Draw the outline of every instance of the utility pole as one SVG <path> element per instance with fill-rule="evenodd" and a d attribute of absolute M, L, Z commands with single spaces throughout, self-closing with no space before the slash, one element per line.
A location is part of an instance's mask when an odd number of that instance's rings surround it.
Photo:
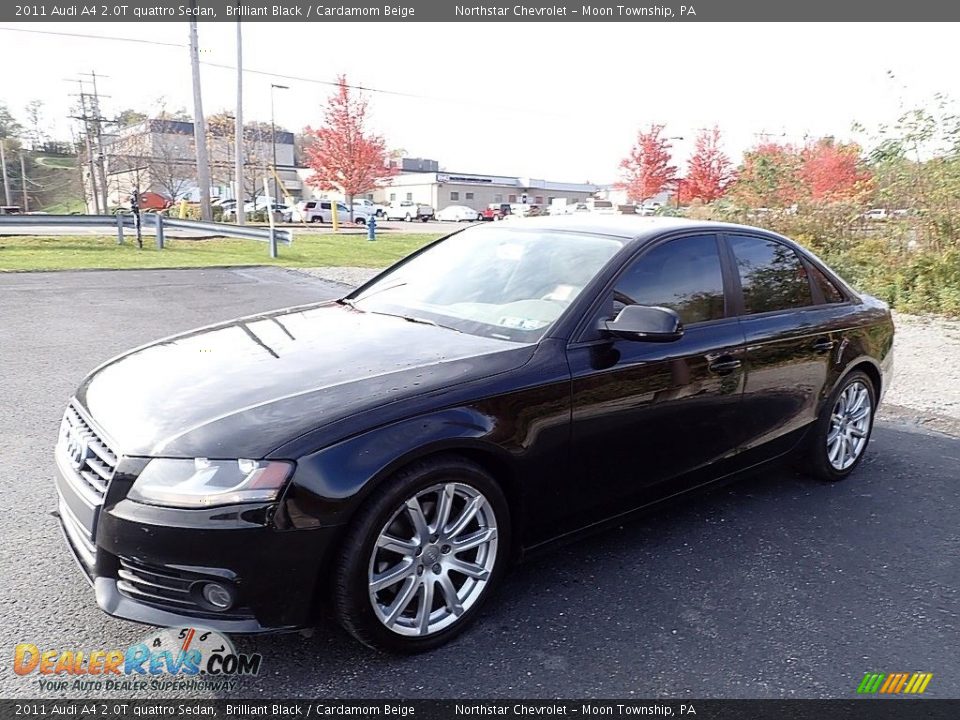
<path fill-rule="evenodd" d="M 75 120 L 83 122 L 83 140 L 87 153 L 87 166 L 90 172 L 90 196 L 93 201 L 93 211 L 98 215 L 102 212 L 107 213 L 106 194 L 106 179 L 102 177 L 98 184 L 96 162 L 93 147 L 90 137 L 93 133 L 92 129 L 94 120 L 98 115 L 95 107 L 93 116 L 88 114 L 87 100 L 89 96 L 83 88 L 83 80 L 78 78 L 77 83 L 81 92 L 73 97 L 80 97 L 80 115 L 70 115 Z M 104 196 L 103 206 L 101 208 L 97 185 L 102 185 L 100 189 Z M 91 207 L 86 201 L 86 195 L 84 195 L 84 203 L 89 213 Z"/>
<path fill-rule="evenodd" d="M 27 184 L 28 180 L 26 172 L 24 153 L 22 146 L 19 153 L 20 158 L 21 178 L 22 210 L 24 213 L 29 212 L 29 199 L 27 189 Z"/>
<path fill-rule="evenodd" d="M 76 96 L 80 98 L 81 108 L 81 115 L 72 117 L 83 122 L 84 140 L 90 179 L 90 196 L 95 214 L 106 213 L 107 209 L 106 204 L 101 208 L 98 192 L 98 186 L 93 146 L 91 142 L 91 117 L 88 113 L 87 97 L 82 79 L 77 79 L 80 93 Z M 90 207 L 85 197 L 85 203 L 88 213 Z"/>
<path fill-rule="evenodd" d="M 271 84 L 270 91 L 271 129 L 272 156 L 273 166 L 274 184 L 273 207 L 271 211 L 279 204 L 279 193 L 280 193 L 278 181 L 276 134 L 276 127 L 274 115 L 274 90 L 279 89 L 284 90 L 289 89 L 287 85 Z"/>
<path fill-rule="evenodd" d="M 78 143 L 74 129 L 71 126 L 71 142 L 77 156 L 77 161 L 76 166 L 78 171 L 81 194 L 84 199 L 85 211 L 87 208 L 87 204 L 86 200 L 87 196 L 86 191 L 86 185 L 84 175 L 83 164 L 80 160 L 80 153 L 78 150 Z"/>
<path fill-rule="evenodd" d="M 103 119 L 100 107 L 100 98 L 97 87 L 97 74 L 92 71 L 88 74 L 91 78 L 93 91 L 92 104 L 93 117 L 91 119 L 93 124 L 97 146 L 97 153 L 96 164 L 100 188 L 100 203 L 104 213 L 108 212 L 108 191 L 105 166 L 106 156 L 102 127 Z"/>
<path fill-rule="evenodd" d="M 193 93 L 194 107 L 194 136 L 196 148 L 197 168 L 197 177 L 199 188 L 201 219 L 208 222 L 212 220 L 212 212 L 210 200 L 210 176 L 209 161 L 206 143 L 206 134 L 205 119 L 203 115 L 200 76 L 197 20 L 190 20 L 190 31 L 189 38 Z M 196 0 L 191 0 L 191 9 L 196 10 Z"/>
<path fill-rule="evenodd" d="M 5 205 L 12 205 L 9 181 L 6 168 L 5 150 L 4 149 L 6 137 L 0 137 L 0 167 L 2 174 L 3 190 L 4 188 Z"/>
<path fill-rule="evenodd" d="M 238 19 L 236 26 L 237 76 L 237 92 L 235 122 L 235 182 L 236 220 L 239 225 L 245 225 L 245 210 L 244 205 L 245 197 L 243 172 L 244 160 L 244 135 L 242 113 L 242 93 L 243 89 L 242 62 L 242 36 L 241 23 Z"/>

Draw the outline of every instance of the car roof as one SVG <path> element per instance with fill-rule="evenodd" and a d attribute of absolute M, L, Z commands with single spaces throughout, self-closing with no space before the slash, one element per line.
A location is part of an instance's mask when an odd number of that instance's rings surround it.
<path fill-rule="evenodd" d="M 571 215 L 552 215 L 521 218 L 507 221 L 512 227 L 533 229 L 591 233 L 618 237 L 623 239 L 643 241 L 670 231 L 679 230 L 698 230 L 718 232 L 729 231 L 742 231 L 759 232 L 780 237 L 777 233 L 750 226 L 714 221 L 703 221 L 672 217 L 658 217 L 627 215 L 608 215 L 575 214 Z"/>

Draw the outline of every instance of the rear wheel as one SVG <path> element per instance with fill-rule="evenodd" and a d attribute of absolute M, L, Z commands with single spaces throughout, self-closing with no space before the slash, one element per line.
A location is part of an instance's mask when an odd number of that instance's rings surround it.
<path fill-rule="evenodd" d="M 472 621 L 504 572 L 509 544 L 509 510 L 498 484 L 479 467 L 454 456 L 416 463 L 388 480 L 388 489 L 375 495 L 360 511 L 347 536 L 338 564 L 335 588 L 335 607 L 341 623 L 354 637 L 373 648 L 393 652 L 411 653 L 433 649 L 461 633 Z"/>
<path fill-rule="evenodd" d="M 855 371 L 843 379 L 824 406 L 816 423 L 807 448 L 808 469 L 814 476 L 827 481 L 837 481 L 846 478 L 862 460 L 871 436 L 876 405 L 876 391 L 870 378 L 862 371 Z"/>

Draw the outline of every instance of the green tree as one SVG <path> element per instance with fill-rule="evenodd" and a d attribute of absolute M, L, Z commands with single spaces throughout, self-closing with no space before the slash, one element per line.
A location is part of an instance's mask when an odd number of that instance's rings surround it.
<path fill-rule="evenodd" d="M 13 117 L 8 108 L 4 103 L 0 103 L 0 138 L 8 139 L 13 138 L 19 138 L 23 132 L 23 126 Z"/>

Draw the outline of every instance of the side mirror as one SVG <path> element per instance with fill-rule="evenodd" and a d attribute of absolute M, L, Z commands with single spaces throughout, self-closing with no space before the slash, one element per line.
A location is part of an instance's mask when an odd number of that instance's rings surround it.
<path fill-rule="evenodd" d="M 677 314 L 671 309 L 653 306 L 626 305 L 614 320 L 603 323 L 602 329 L 606 334 L 628 340 L 652 342 L 671 342 L 680 339 L 683 334 L 683 327 Z"/>

